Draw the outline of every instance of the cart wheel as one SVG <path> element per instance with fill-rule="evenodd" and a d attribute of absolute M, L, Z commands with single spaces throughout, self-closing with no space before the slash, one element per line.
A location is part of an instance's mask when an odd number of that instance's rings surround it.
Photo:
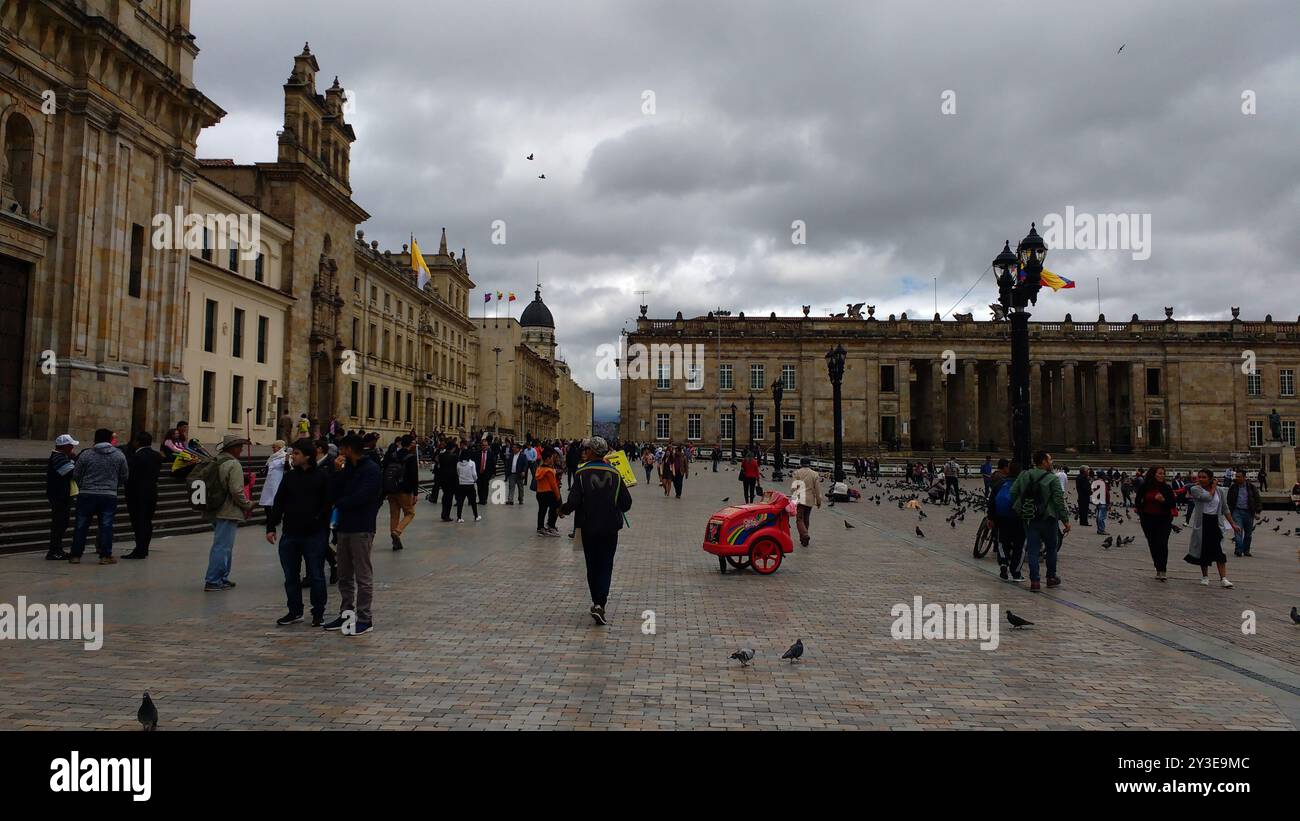
<path fill-rule="evenodd" d="M 724 559 L 738 570 L 742 570 L 750 565 L 750 558 L 747 556 L 728 556 Z"/>
<path fill-rule="evenodd" d="M 727 564 L 725 557 L 721 556 L 717 556 L 720 572 L 726 574 Z"/>
<path fill-rule="evenodd" d="M 782 562 L 782 552 L 780 544 L 776 540 L 769 538 L 761 538 L 756 541 L 751 548 L 750 557 L 750 565 L 755 572 L 764 575 L 772 574 L 779 568 Z"/>

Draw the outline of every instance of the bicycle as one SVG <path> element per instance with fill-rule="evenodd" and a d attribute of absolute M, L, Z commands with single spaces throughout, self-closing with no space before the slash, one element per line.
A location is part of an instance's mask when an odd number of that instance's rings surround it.
<path fill-rule="evenodd" d="M 986 516 L 978 527 L 973 548 L 973 557 L 982 559 L 998 542 L 999 536 L 998 527 L 994 519 Z"/>

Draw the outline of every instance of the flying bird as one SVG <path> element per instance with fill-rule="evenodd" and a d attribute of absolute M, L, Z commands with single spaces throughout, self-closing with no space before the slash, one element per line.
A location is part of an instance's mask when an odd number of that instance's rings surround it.
<path fill-rule="evenodd" d="M 1018 616 L 1009 610 L 1007 610 L 1006 613 L 1008 622 L 1016 629 L 1028 626 L 1035 624 L 1034 623 Z"/>
<path fill-rule="evenodd" d="M 546 180 L 546 176 L 544 173 L 540 175 L 539 175 L 538 179 Z"/>
<path fill-rule="evenodd" d="M 1118 53 L 1122 52 L 1122 51 L 1126 45 L 1126 43 L 1120 46 L 1116 53 L 1118 54 Z"/>
<path fill-rule="evenodd" d="M 753 659 L 755 655 L 755 651 L 748 648 L 742 648 L 731 654 L 730 658 L 732 659 L 739 660 L 743 666 L 747 666 Z"/>
<path fill-rule="evenodd" d="M 525 159 L 530 161 L 534 160 L 534 155 L 535 154 L 531 153 Z"/>
<path fill-rule="evenodd" d="M 782 659 L 789 659 L 792 664 L 802 656 L 804 651 L 804 647 L 801 639 L 797 639 L 795 643 L 783 654 Z"/>
<path fill-rule="evenodd" d="M 137 719 L 142 726 L 142 731 L 152 731 L 156 730 L 159 718 L 158 712 L 147 691 L 144 691 L 142 702 L 137 713 Z"/>

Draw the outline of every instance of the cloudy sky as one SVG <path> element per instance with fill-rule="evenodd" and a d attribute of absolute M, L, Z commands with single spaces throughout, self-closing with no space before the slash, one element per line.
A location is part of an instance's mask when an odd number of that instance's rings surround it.
<path fill-rule="evenodd" d="M 1096 318 L 1098 287 L 1108 317 L 1157 316 L 1173 304 L 1178 318 L 1226 318 L 1231 304 L 1245 317 L 1295 318 L 1300 224 L 1300 48 L 1294 0 L 1022 2 L 568 1 L 292 0 L 199 0 L 193 11 L 197 86 L 230 113 L 199 140 L 200 155 L 250 162 L 274 159 L 284 82 L 305 39 L 321 64 L 324 88 L 336 74 L 355 95 L 352 183 L 356 200 L 373 215 L 364 230 L 384 247 L 399 248 L 411 232 L 431 246 L 444 225 L 454 248 L 466 247 L 478 290 L 513 290 L 515 315 L 531 295 L 538 262 L 546 301 L 555 315 L 561 352 L 596 398 L 599 419 L 616 411 L 618 383 L 595 379 L 595 350 L 632 324 L 644 289 L 651 317 L 700 314 L 719 306 L 749 314 L 797 314 L 804 303 L 820 316 L 863 300 L 888 313 L 927 317 L 939 313 L 972 311 L 982 320 L 995 294 L 989 274 L 966 296 L 1007 238 L 1014 241 L 1051 213 L 1150 215 L 1149 259 L 1128 248 L 1052 250 L 1047 265 L 1079 286 L 1040 298 L 1035 319 Z M 506 222 L 506 244 L 490 241 L 495 219 Z M 806 244 L 791 242 L 796 219 L 806 224 Z"/>

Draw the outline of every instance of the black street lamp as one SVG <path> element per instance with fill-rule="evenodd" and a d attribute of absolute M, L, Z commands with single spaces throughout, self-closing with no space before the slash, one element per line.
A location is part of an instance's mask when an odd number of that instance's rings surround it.
<path fill-rule="evenodd" d="M 783 464 L 782 443 L 781 403 L 783 395 L 783 387 L 781 377 L 772 383 L 772 392 L 775 409 L 775 428 L 774 469 L 772 475 L 772 480 L 779 480 L 783 478 L 782 471 Z"/>
<path fill-rule="evenodd" d="M 738 410 L 736 404 L 733 402 L 730 407 L 732 427 L 731 446 L 731 461 L 734 465 L 736 458 L 736 437 L 737 415 Z"/>
<path fill-rule="evenodd" d="M 748 405 L 749 446 L 749 450 L 752 454 L 755 448 L 754 435 L 755 397 L 752 391 L 749 396 Z"/>
<path fill-rule="evenodd" d="M 1031 222 L 1031 230 L 1019 243 L 1016 253 L 1012 254 L 1008 240 L 991 265 L 998 271 L 999 304 L 1001 311 L 994 312 L 1010 319 L 1012 352 L 1010 405 L 1011 409 L 1013 457 L 1023 470 L 1033 467 L 1030 437 L 1030 389 L 1029 338 L 1027 305 L 1034 304 L 1041 286 L 1041 275 L 1047 250 L 1045 243 L 1036 231 L 1036 225 Z"/>
<path fill-rule="evenodd" d="M 842 465 L 843 461 L 842 411 L 841 402 L 841 384 L 845 368 L 846 351 L 841 343 L 825 355 L 827 363 L 829 378 L 832 384 L 833 392 L 834 454 L 834 468 L 831 481 L 843 481 L 845 477 Z"/>

